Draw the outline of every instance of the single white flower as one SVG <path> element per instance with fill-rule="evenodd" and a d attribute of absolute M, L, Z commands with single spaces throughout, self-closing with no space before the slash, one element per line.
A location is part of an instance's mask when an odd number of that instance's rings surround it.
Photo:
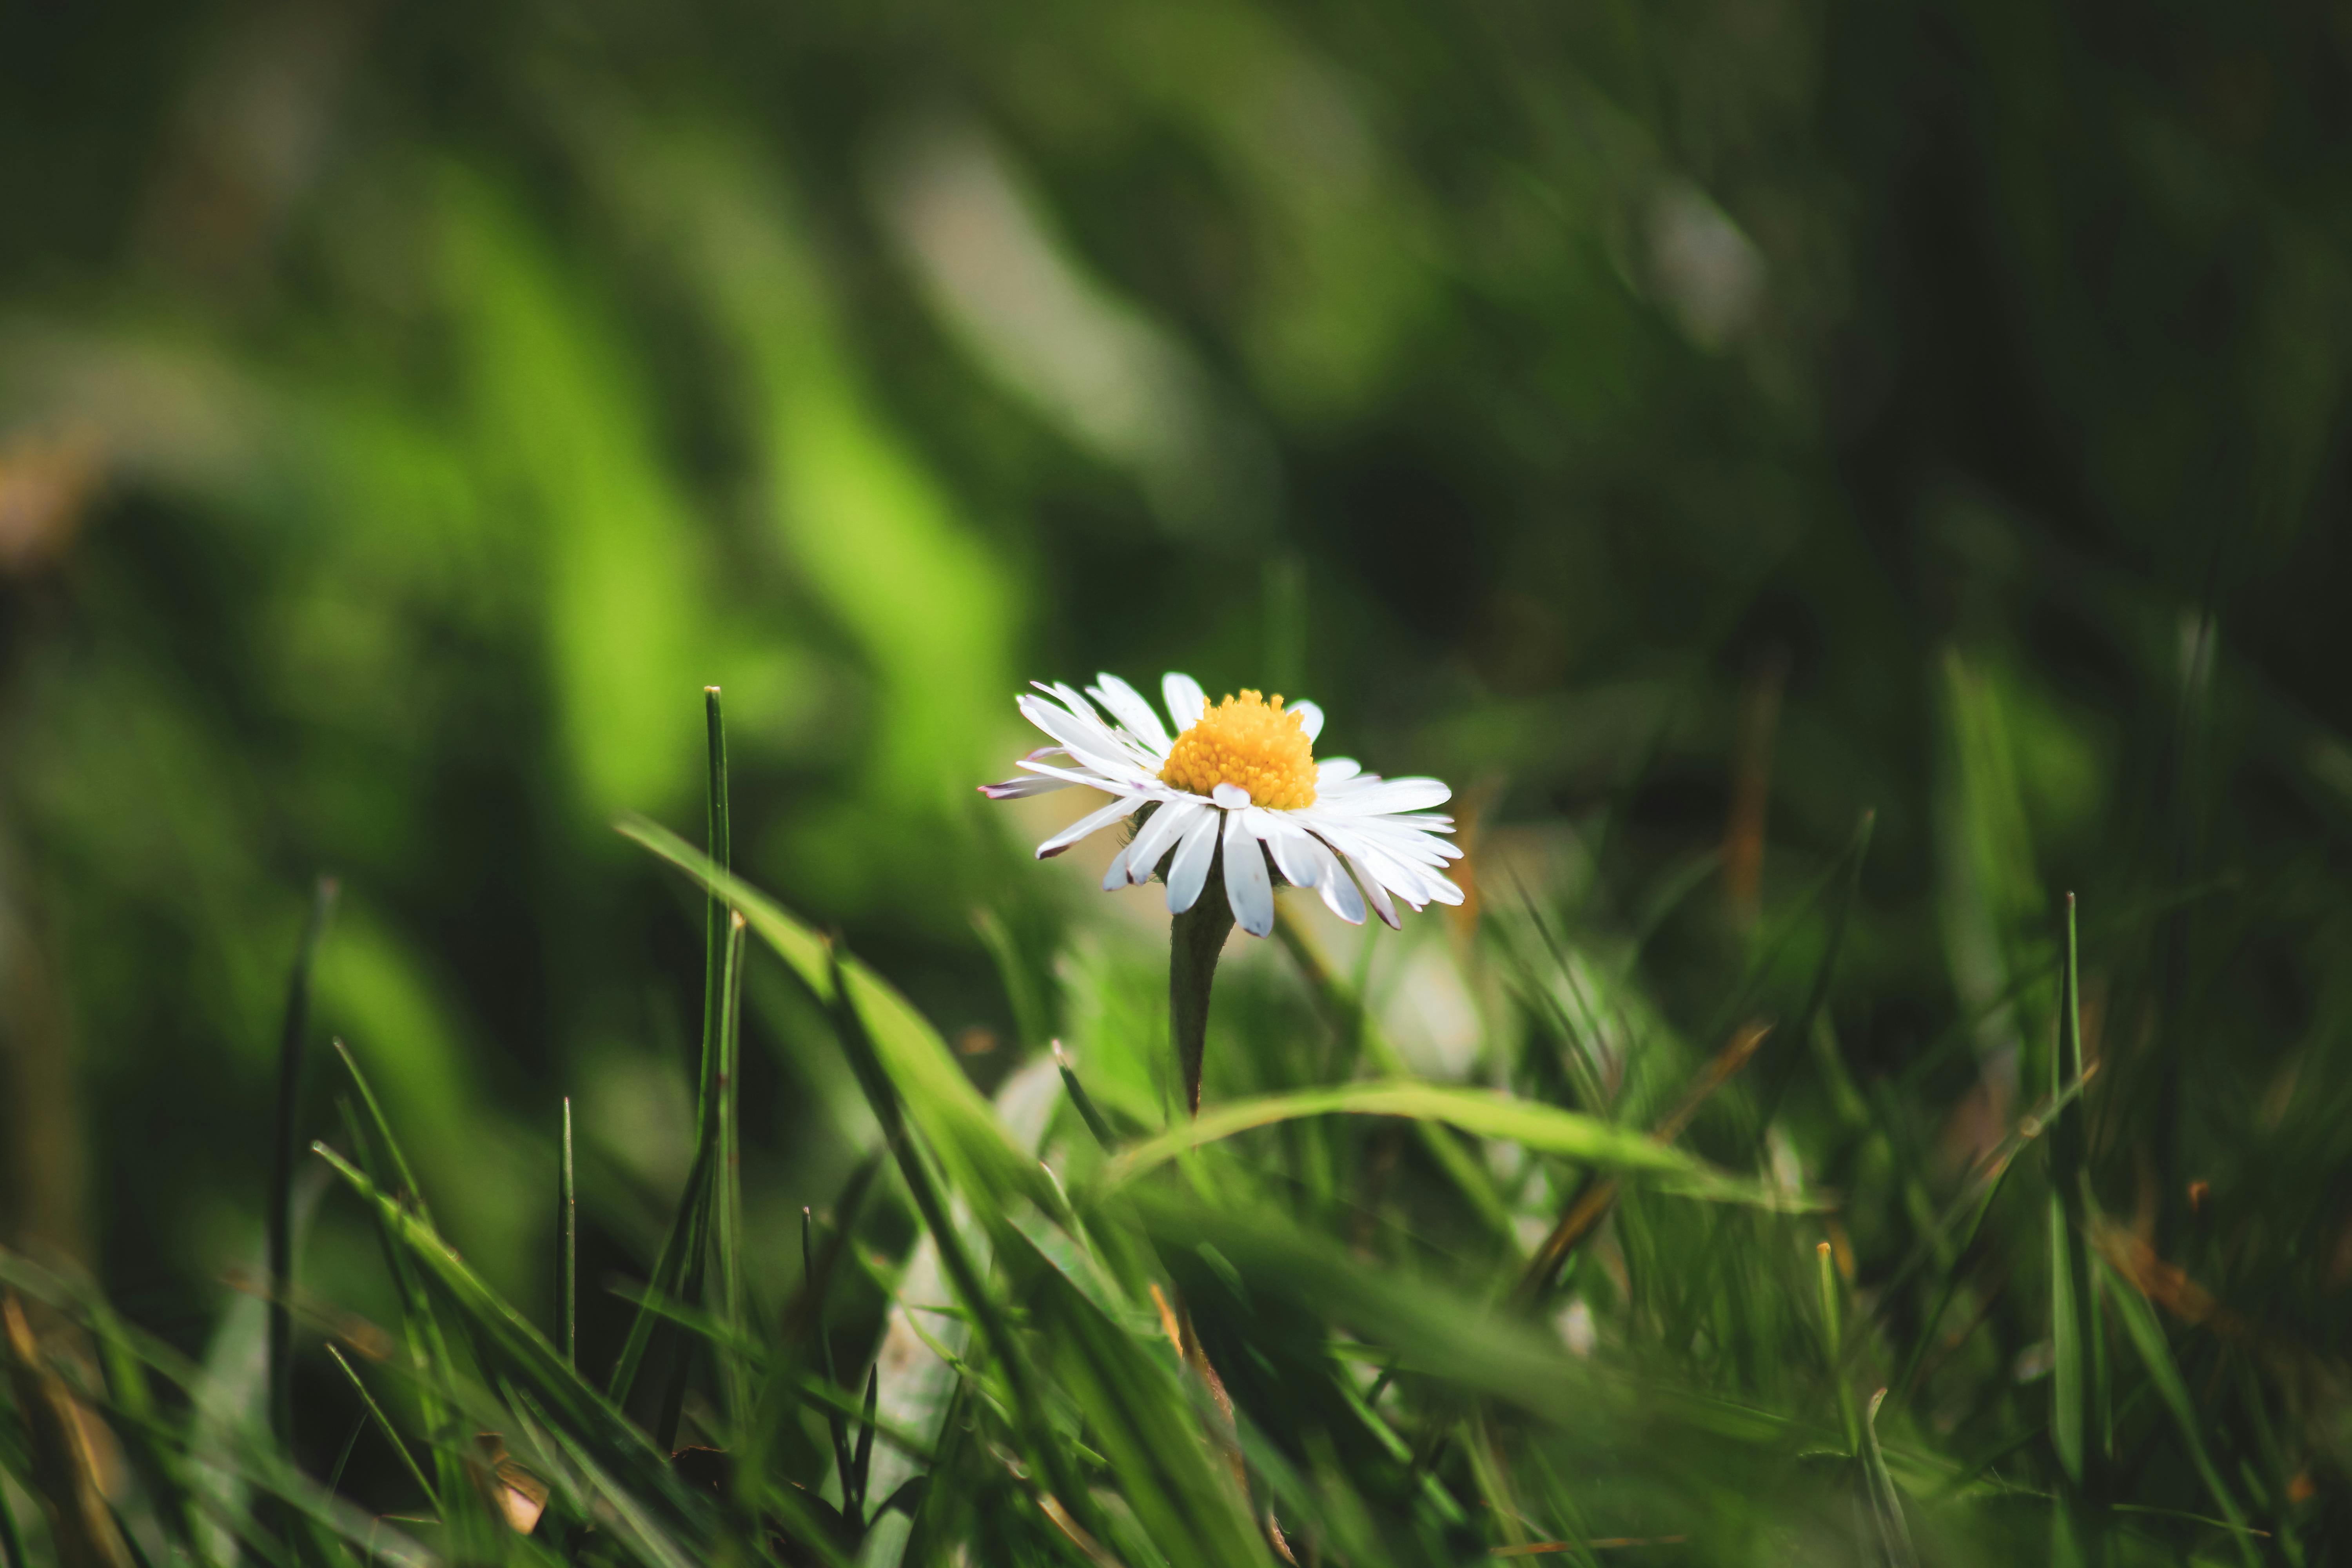
<path fill-rule="evenodd" d="M 1020 761 L 1026 776 L 981 788 L 992 799 L 1013 798 L 1081 784 L 1108 792 L 1115 800 L 1039 845 L 1038 858 L 1052 858 L 1095 832 L 1149 809 L 1149 815 L 1108 868 L 1105 890 L 1165 877 L 1169 910 L 1179 915 L 1192 908 L 1218 861 L 1234 917 L 1250 935 L 1265 936 L 1274 925 L 1273 870 L 1291 885 L 1314 889 L 1340 919 L 1361 924 L 1369 906 L 1391 928 L 1400 925 L 1393 902 L 1460 904 L 1465 895 L 1442 868 L 1463 853 L 1449 838 L 1453 818 L 1425 810 L 1449 799 L 1450 788 L 1435 778 L 1381 779 L 1343 757 L 1317 762 L 1311 749 L 1325 722 L 1319 707 L 1245 690 L 1213 706 L 1192 677 L 1171 672 L 1163 678 L 1162 695 L 1177 731 L 1172 739 L 1151 706 L 1128 684 L 1106 673 L 1084 695 L 1066 685 L 1044 686 L 1017 699 L 1022 712 L 1056 742 Z"/>

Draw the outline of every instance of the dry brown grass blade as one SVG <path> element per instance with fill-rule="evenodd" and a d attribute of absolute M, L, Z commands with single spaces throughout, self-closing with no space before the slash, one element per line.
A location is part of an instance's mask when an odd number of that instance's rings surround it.
<path fill-rule="evenodd" d="M 1589 1177 L 1570 1200 L 1556 1226 L 1529 1263 L 1521 1279 L 1518 1295 L 1522 1302 L 1535 1300 L 1544 1292 L 1574 1247 L 1593 1230 L 1614 1205 L 1620 1187 L 1616 1180 Z M 1705 1102 L 1752 1058 L 1770 1031 L 1769 1025 L 1752 1021 L 1741 1026 L 1692 1081 L 1675 1105 L 1654 1128 L 1651 1137 L 1664 1145 L 1678 1138 Z"/>
<path fill-rule="evenodd" d="M 20 1302 L 13 1292 L 0 1292 L 0 1340 L 5 1342 L 13 1396 L 25 1423 L 33 1481 L 47 1512 L 62 1568 L 131 1568 L 127 1547 L 114 1522 L 100 1481 L 98 1463 L 78 1400 L 60 1377 L 46 1366 Z"/>

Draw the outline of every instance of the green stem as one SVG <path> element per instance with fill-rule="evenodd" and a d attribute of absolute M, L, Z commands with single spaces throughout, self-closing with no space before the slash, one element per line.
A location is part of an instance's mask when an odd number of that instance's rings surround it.
<path fill-rule="evenodd" d="M 1187 1114 L 1198 1115 L 1207 1023 L 1214 973 L 1222 949 L 1235 921 L 1225 892 L 1221 864 L 1213 864 L 1207 880 L 1192 907 L 1174 916 L 1171 927 L 1170 984 L 1171 1040 L 1180 1064 Z"/>

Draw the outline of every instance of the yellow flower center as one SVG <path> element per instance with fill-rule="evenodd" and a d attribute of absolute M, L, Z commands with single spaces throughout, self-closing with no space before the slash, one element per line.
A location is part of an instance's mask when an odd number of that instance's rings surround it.
<path fill-rule="evenodd" d="M 1293 810 L 1314 803 L 1317 769 L 1300 713 L 1284 710 L 1279 693 L 1267 701 L 1255 690 L 1246 689 L 1218 703 L 1204 703 L 1202 717 L 1177 738 L 1160 776 L 1162 782 L 1200 795 L 1210 795 L 1219 784 L 1232 784 L 1247 791 L 1255 805 Z"/>

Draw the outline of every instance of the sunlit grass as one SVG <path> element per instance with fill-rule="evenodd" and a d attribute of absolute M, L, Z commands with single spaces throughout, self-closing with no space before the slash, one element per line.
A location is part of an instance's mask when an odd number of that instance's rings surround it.
<path fill-rule="evenodd" d="M 559 1150 L 555 1310 L 541 1321 L 506 1300 L 441 1235 L 357 1050 L 305 1040 L 306 938 L 287 1026 L 312 1070 L 339 1075 L 340 1130 L 314 1151 L 378 1237 L 398 1315 L 371 1325 L 273 1270 L 287 1324 L 259 1342 L 267 1397 L 239 1396 L 66 1279 L 9 1254 L 0 1275 L 85 1335 L 42 1351 L 13 1306 L 0 1549 L 16 1563 L 282 1562 L 1435 1563 L 1533 1556 L 1585 1562 L 2313 1562 L 2306 1473 L 2327 1442 L 2290 1424 L 2322 1365 L 2308 1348 L 2242 1319 L 2103 1207 L 2088 1172 L 2102 1089 L 2086 1058 L 2074 919 L 2053 920 L 2049 975 L 2024 973 L 2002 1005 L 2038 1044 L 2024 1103 L 1958 1155 L 1929 1146 L 1916 1105 L 1857 1090 L 1830 1019 L 1870 832 L 1761 922 L 1705 1001 L 1654 997 L 1604 912 L 1521 888 L 1436 939 L 1484 998 L 1474 1088 L 1411 1078 L 1379 1016 L 1290 906 L 1267 965 L 1237 968 L 1215 1006 L 1209 1101 L 1192 1120 L 1164 1059 L 1158 1099 L 1090 1080 L 1089 1040 L 1137 1016 L 1102 993 L 1165 985 L 1154 955 L 1117 942 L 1061 970 L 1078 1053 L 1035 1052 L 984 1100 L 938 1033 L 875 972 L 731 872 L 725 748 L 715 690 L 709 701 L 709 853 L 641 819 L 622 830 L 706 890 L 707 977 L 692 1163 L 614 1366 L 577 1364 L 570 1108 L 546 1135 Z M 779 962 L 824 1023 L 793 1048 L 843 1055 L 878 1141 L 795 1237 L 746 1226 L 736 1156 L 742 973 Z M 364 1412 L 323 1478 L 295 1462 L 288 1400 L 296 1322 L 354 1388 Z M 362 1443 L 393 1455 L 408 1502 L 371 1512 L 337 1494 Z M 853 1268 L 886 1291 L 878 1321 L 843 1292 Z M 782 1300 L 753 1291 L 782 1251 L 795 1267 Z M 293 1236 L 291 1176 L 272 1203 Z M 1688 1037 L 1664 1017 L 1715 1018 Z"/>

